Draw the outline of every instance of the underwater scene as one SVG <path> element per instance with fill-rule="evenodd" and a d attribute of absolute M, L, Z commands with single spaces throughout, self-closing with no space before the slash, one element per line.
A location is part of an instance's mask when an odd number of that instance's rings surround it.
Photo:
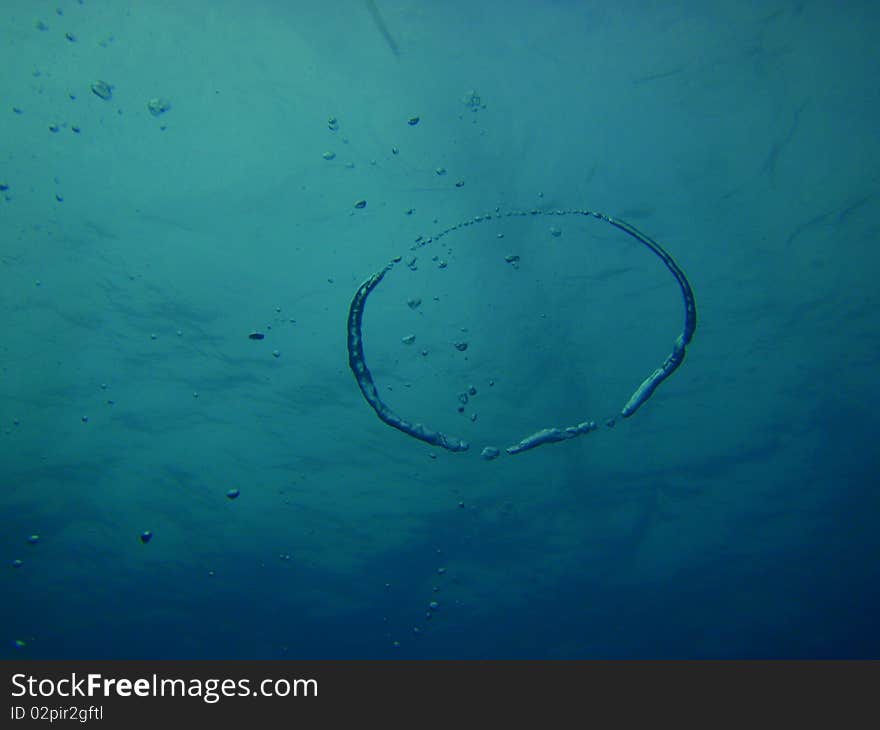
<path fill-rule="evenodd" d="M 880 103 L 879 6 L 818 1 L 356 0 L 3 0 L 0 144 L 0 659 L 669 659 L 880 658 L 880 418 L 877 414 L 880 312 Z"/>

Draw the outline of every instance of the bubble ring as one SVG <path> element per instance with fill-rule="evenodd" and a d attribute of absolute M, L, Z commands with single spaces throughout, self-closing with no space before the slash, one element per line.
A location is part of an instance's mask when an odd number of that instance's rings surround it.
<path fill-rule="evenodd" d="M 507 218 L 533 216 L 584 216 L 599 219 L 619 229 L 652 251 L 664 264 L 676 280 L 682 294 L 685 316 L 682 330 L 674 342 L 672 351 L 660 367 L 654 370 L 636 389 L 619 412 L 624 419 L 632 416 L 651 396 L 660 384 L 670 376 L 684 361 L 686 348 L 693 338 L 697 320 L 695 298 L 689 282 L 684 273 L 672 257 L 662 246 L 630 224 L 602 213 L 586 210 L 568 209 L 554 211 L 538 210 L 499 212 L 478 216 L 461 222 L 429 238 L 420 240 L 415 247 L 420 248 L 453 232 L 483 222 Z M 466 451 L 470 446 L 465 440 L 429 428 L 421 423 L 413 423 L 399 416 L 380 397 L 364 356 L 362 330 L 363 314 L 368 297 L 400 259 L 398 257 L 368 279 L 357 289 L 350 305 L 347 323 L 347 343 L 350 367 L 364 398 L 383 422 L 417 439 L 453 452 Z M 517 454 L 544 444 L 567 440 L 597 429 L 595 422 L 588 420 L 574 426 L 544 428 L 506 448 L 507 454 Z"/>

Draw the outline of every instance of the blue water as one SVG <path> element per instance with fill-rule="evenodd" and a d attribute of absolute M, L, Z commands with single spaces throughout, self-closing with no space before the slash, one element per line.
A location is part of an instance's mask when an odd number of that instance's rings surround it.
<path fill-rule="evenodd" d="M 878 11 L 873 3 L 767 2 L 359 1 L 234 2 L 5 1 L 3 9 L 0 127 L 0 658 L 701 658 L 880 657 L 880 506 L 876 372 L 880 358 L 878 319 Z M 687 274 L 696 295 L 699 323 L 684 364 L 632 418 L 606 423 L 669 353 L 684 316 L 675 281 L 651 253 L 601 221 L 544 215 L 480 222 L 419 246 L 426 238 L 495 210 L 590 209 L 620 217 L 661 242 Z M 404 257 L 371 296 L 364 320 L 365 353 L 380 393 L 403 417 L 468 439 L 470 450 L 452 454 L 388 427 L 368 408 L 347 365 L 346 318 L 356 287 L 395 256 Z M 596 432 L 513 456 L 502 449 L 538 429 L 589 420 L 600 423 Z M 478 456 L 487 444 L 503 451 L 494 462 Z M 111 89 L 107 99 L 90 88 L 100 80 Z"/>

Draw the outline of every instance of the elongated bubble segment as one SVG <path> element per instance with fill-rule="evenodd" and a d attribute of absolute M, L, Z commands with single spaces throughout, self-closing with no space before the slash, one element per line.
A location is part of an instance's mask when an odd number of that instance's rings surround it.
<path fill-rule="evenodd" d="M 348 319 L 348 339 L 349 365 L 365 398 L 382 421 L 415 438 L 454 452 L 463 451 L 469 449 L 469 444 L 462 440 L 428 428 L 419 423 L 414 424 L 400 417 L 381 400 L 364 357 L 362 335 L 362 323 L 364 306 L 370 293 L 381 281 L 394 264 L 390 264 L 362 284 L 357 291 L 350 307 Z"/>
<path fill-rule="evenodd" d="M 506 448 L 507 454 L 514 454 L 531 449 L 535 448 L 546 443 L 551 443 L 569 439 L 584 434 L 591 432 L 597 428 L 595 422 L 590 421 L 562 429 L 558 428 L 549 428 L 543 429 L 528 436 L 516 444 Z"/>
<path fill-rule="evenodd" d="M 553 211 L 534 210 L 491 213 L 463 221 L 429 238 L 420 240 L 416 247 L 419 248 L 460 229 L 485 221 L 527 216 L 588 216 L 604 221 L 624 232 L 652 251 L 660 259 L 675 278 L 681 291 L 685 313 L 682 332 L 675 340 L 672 351 L 661 366 L 653 371 L 638 387 L 621 410 L 621 416 L 627 418 L 633 415 L 650 397 L 661 383 L 669 377 L 684 361 L 686 348 L 693 338 L 697 320 L 695 299 L 691 286 L 682 270 L 668 252 L 655 241 L 624 221 L 594 211 L 569 209 Z M 358 288 L 350 305 L 347 327 L 347 339 L 350 367 L 365 398 L 381 420 L 393 427 L 415 438 L 454 452 L 466 451 L 470 445 L 461 439 L 431 429 L 420 423 L 412 423 L 398 416 L 380 397 L 366 362 L 363 350 L 362 327 L 363 314 L 367 298 L 394 266 L 393 261 L 369 278 Z M 589 419 L 574 426 L 546 428 L 539 430 L 506 449 L 506 453 L 515 454 L 532 449 L 544 444 L 562 441 L 596 430 L 596 424 Z"/>

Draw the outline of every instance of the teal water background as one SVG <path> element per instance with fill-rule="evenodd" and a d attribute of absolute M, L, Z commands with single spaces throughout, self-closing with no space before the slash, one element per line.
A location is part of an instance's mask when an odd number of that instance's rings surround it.
<path fill-rule="evenodd" d="M 0 658 L 759 658 L 880 656 L 880 494 L 877 483 L 878 252 L 878 10 L 874 3 L 472 1 L 102 2 L 3 0 L 0 76 Z M 632 419 L 603 425 L 668 353 L 683 317 L 675 283 L 651 255 L 600 222 L 542 217 L 473 226 L 413 251 L 415 242 L 496 207 L 502 210 L 585 208 L 619 216 L 659 240 L 686 271 L 696 294 L 700 324 L 683 366 Z M 384 426 L 364 401 L 348 368 L 345 325 L 350 299 L 361 282 L 395 256 L 405 257 L 371 299 L 363 324 L 367 357 L 383 396 L 407 417 L 460 435 L 473 444 L 466 454 L 446 453 Z M 540 427 L 568 425 L 590 417 L 603 423 L 598 432 L 492 462 L 478 458 L 483 445 L 507 446 Z M 111 86 L 108 100 L 91 91 L 98 80 Z M 171 108 L 154 116 L 150 100 L 166 100 Z"/>

